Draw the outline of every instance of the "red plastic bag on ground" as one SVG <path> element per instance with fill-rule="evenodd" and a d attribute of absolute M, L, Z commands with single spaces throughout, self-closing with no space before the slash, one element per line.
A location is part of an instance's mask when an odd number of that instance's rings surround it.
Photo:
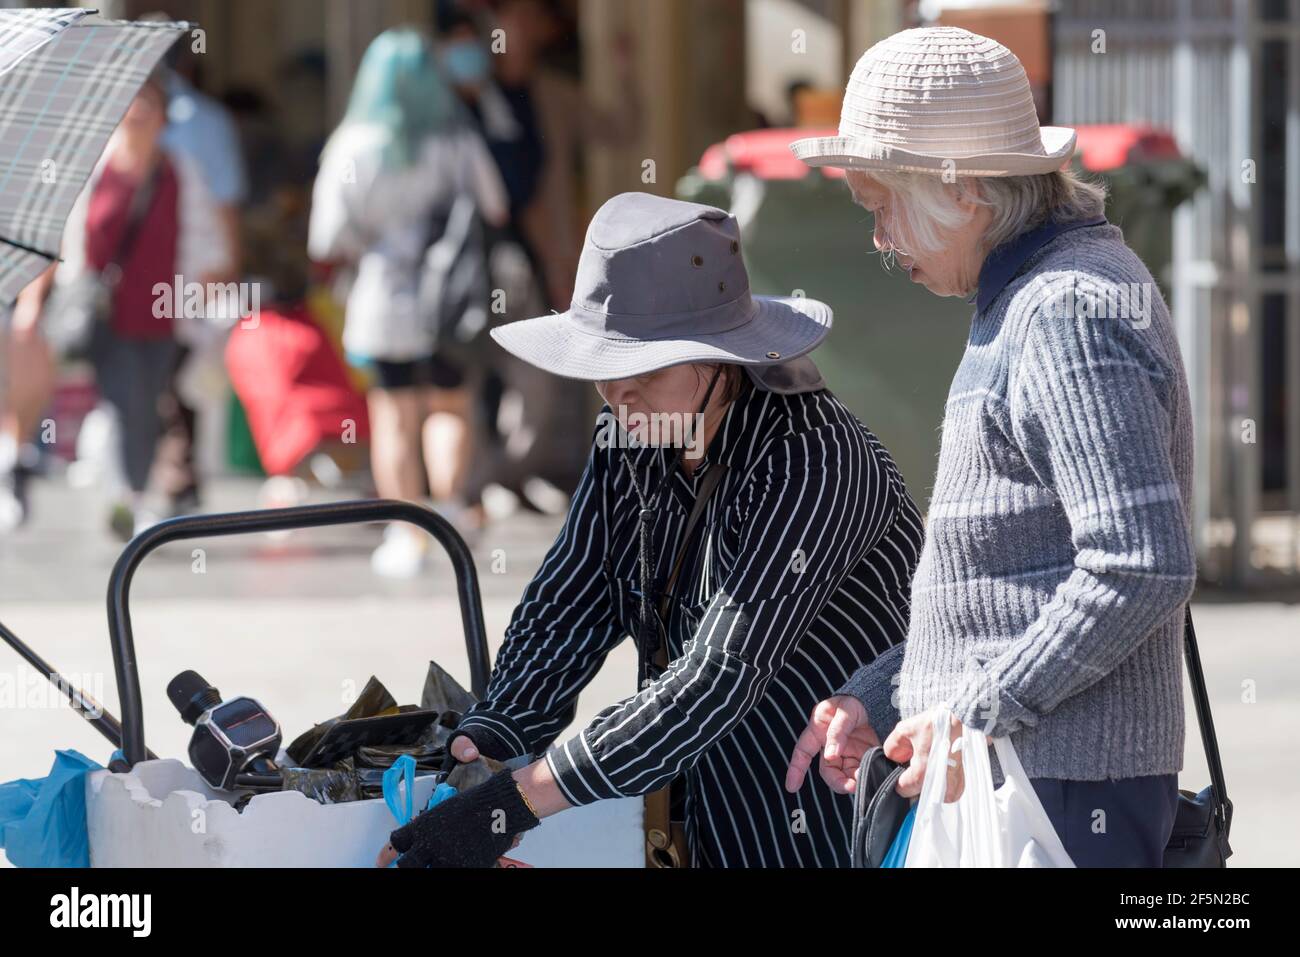
<path fill-rule="evenodd" d="M 257 323 L 238 323 L 232 331 L 224 355 L 232 385 L 242 404 L 264 469 L 271 475 L 289 475 L 308 454 L 328 440 L 363 442 L 370 438 L 366 402 L 350 381 L 346 368 L 334 344 L 303 305 L 274 310 L 264 309 Z"/>

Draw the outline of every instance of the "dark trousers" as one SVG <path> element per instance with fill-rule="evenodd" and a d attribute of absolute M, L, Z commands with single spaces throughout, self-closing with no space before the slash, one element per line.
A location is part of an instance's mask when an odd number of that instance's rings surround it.
<path fill-rule="evenodd" d="M 91 355 L 100 394 L 118 413 L 121 457 L 127 480 L 133 493 L 143 492 L 147 485 L 162 428 L 159 401 L 173 372 L 177 343 L 171 339 L 130 339 L 117 336 L 106 323 L 97 323 L 92 341 Z"/>
<path fill-rule="evenodd" d="M 1090 781 L 1032 778 L 1031 783 L 1066 850 L 1077 867 L 1119 867 L 1158 868 L 1162 866 L 1163 852 L 1172 832 L 1178 800 L 1177 774 L 1169 774 L 1118 780 Z"/>
<path fill-rule="evenodd" d="M 160 398 L 159 408 L 162 432 L 157 448 L 153 479 L 158 490 L 174 503 L 185 496 L 199 494 L 199 480 L 194 457 L 196 434 L 196 411 L 185 403 L 180 394 L 178 382 L 180 370 L 191 353 L 189 346 L 178 346 L 167 386 Z"/>

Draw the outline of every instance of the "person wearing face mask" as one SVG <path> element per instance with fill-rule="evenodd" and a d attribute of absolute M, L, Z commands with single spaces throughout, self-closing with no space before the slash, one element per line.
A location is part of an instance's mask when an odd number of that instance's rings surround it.
<path fill-rule="evenodd" d="M 498 168 L 507 191 L 509 210 L 508 230 L 518 238 L 519 217 L 536 195 L 545 156 L 534 103 L 524 90 L 519 96 L 503 90 L 494 77 L 491 58 L 474 19 L 463 11 L 451 10 L 439 18 L 438 60 L 445 79 L 473 118 Z"/>
<path fill-rule="evenodd" d="M 883 652 L 906 634 L 908 589 L 921 544 L 920 517 L 886 448 L 827 388 L 808 356 L 831 327 L 831 310 L 818 300 L 751 295 L 735 219 L 720 209 L 632 192 L 605 202 L 589 226 L 569 311 L 500 326 L 492 335 L 506 350 L 554 375 L 593 382 L 604 400 L 588 461 L 564 525 L 513 614 L 484 699 L 466 713 L 449 746 L 457 760 L 537 758 L 433 807 L 393 834 L 378 863 L 405 866 L 488 866 L 543 817 L 603 799 L 646 795 L 648 862 L 662 866 L 843 866 L 848 864 L 850 808 L 818 777 L 791 794 L 783 787 L 784 759 L 809 710 L 863 661 Z M 614 647 L 631 635 L 639 650 L 638 690 L 556 745 L 575 713 L 575 699 Z M 848 744 L 858 757 L 876 742 L 867 730 Z"/>
<path fill-rule="evenodd" d="M 475 5 L 485 16 L 478 21 L 458 4 L 444 0 L 439 4 L 438 33 L 443 71 L 476 122 L 501 175 L 510 200 L 506 227 L 488 235 L 493 288 L 506 290 L 504 322 L 568 306 L 582 236 L 576 213 L 581 206 L 577 176 L 582 151 L 594 144 L 625 146 L 641 135 L 643 110 L 634 71 L 634 48 L 627 36 L 616 38 L 611 106 L 592 101 L 569 75 L 547 63 L 573 29 L 559 5 L 549 0 L 496 0 Z M 502 354 L 485 369 L 482 420 L 488 427 L 468 483 L 470 496 L 493 483 L 515 492 L 527 506 L 549 511 L 564 501 L 556 488 L 572 491 L 585 451 L 579 438 L 582 423 L 573 411 L 580 406 L 581 393 L 570 383 L 557 383 L 512 356 Z M 499 407 L 506 402 L 517 411 L 507 434 L 496 434 Z"/>

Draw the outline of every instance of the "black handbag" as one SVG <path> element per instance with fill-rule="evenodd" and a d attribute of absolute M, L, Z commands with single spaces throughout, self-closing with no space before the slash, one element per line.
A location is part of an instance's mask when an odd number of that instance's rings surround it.
<path fill-rule="evenodd" d="M 910 799 L 900 796 L 896 790 L 897 781 L 906 767 L 885 757 L 882 747 L 870 748 L 863 757 L 858 769 L 854 794 L 853 826 L 851 850 L 851 866 L 855 868 L 879 868 L 899 831 L 911 805 Z"/>
<path fill-rule="evenodd" d="M 1229 837 L 1233 806 L 1227 795 L 1223 770 L 1189 605 L 1185 618 L 1185 654 L 1198 722 L 1212 782 L 1198 793 L 1180 789 L 1174 827 L 1164 855 L 1163 864 L 1164 868 L 1223 868 L 1232 852 Z"/>
<path fill-rule="evenodd" d="M 57 355 L 70 359 L 84 359 L 90 352 L 98 324 L 110 322 L 114 295 L 121 278 L 123 266 L 133 250 L 154 197 L 160 175 L 159 165 L 155 164 L 153 168 L 133 193 L 123 232 L 113 255 L 100 272 L 88 268 L 79 276 L 63 284 L 56 284 L 44 305 L 41 322 L 43 334 Z"/>
<path fill-rule="evenodd" d="M 1189 606 L 1185 618 L 1185 654 L 1196 712 L 1212 782 L 1198 793 L 1180 789 L 1174 826 L 1163 857 L 1164 868 L 1223 868 L 1232 851 L 1228 840 L 1234 807 L 1227 796 L 1226 785 Z M 853 867 L 879 867 L 898 833 L 911 802 L 896 793 L 895 786 L 904 766 L 887 759 L 879 747 L 868 750 L 859 766 L 854 799 L 851 844 Z"/>

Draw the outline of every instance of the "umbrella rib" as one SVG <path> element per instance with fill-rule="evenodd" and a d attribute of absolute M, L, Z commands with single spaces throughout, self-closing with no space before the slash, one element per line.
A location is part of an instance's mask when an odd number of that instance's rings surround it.
<path fill-rule="evenodd" d="M 34 254 L 53 262 L 61 261 L 60 257 L 56 256 L 22 243 L 2 237 L 0 237 L 0 242 L 26 252 Z"/>

